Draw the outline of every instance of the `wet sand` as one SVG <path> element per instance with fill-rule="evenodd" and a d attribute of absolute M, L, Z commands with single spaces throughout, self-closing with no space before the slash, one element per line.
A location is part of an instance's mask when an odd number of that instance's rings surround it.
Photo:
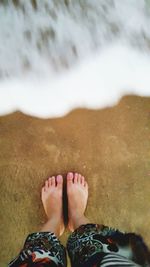
<path fill-rule="evenodd" d="M 40 191 L 45 179 L 49 176 L 62 173 L 65 176 L 68 171 L 80 172 L 87 178 L 89 185 L 89 196 L 88 207 L 86 213 L 92 222 L 105 224 L 129 232 L 133 231 L 142 235 L 150 247 L 150 240 L 149 226 L 150 218 L 150 143 L 150 98 L 145 98 L 134 96 L 125 96 L 115 107 L 98 110 L 76 109 L 64 117 L 55 119 L 40 119 L 31 117 L 18 112 L 0 118 L 0 186 L 1 190 L 0 207 L 0 266 L 4 266 L 15 256 L 21 248 L 27 234 L 39 230 L 41 225 L 45 221 L 45 217 L 40 198 Z M 64 245 L 68 234 L 67 231 L 61 239 Z"/>

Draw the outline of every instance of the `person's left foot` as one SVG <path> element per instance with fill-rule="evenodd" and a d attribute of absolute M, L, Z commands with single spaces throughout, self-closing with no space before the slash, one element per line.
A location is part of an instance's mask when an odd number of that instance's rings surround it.
<path fill-rule="evenodd" d="M 49 178 L 45 181 L 45 185 L 42 189 L 42 193 L 41 195 L 42 201 L 44 208 L 46 214 L 48 218 L 56 228 L 56 231 L 60 237 L 64 231 L 63 212 L 62 203 L 62 199 L 63 183 L 63 179 L 62 175 L 57 175 L 57 177 L 53 176 Z"/>

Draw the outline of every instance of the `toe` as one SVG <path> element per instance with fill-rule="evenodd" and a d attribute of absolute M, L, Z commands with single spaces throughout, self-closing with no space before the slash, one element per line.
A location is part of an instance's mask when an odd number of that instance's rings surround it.
<path fill-rule="evenodd" d="M 81 178 L 81 183 L 84 187 L 84 183 L 85 179 L 83 175 Z"/>
<path fill-rule="evenodd" d="M 79 184 L 80 182 L 81 184 L 81 176 L 82 178 L 81 174 L 78 174 L 78 180 L 77 178 Z"/>
<path fill-rule="evenodd" d="M 67 181 L 68 183 L 72 183 L 73 181 L 73 173 L 71 172 L 70 171 L 67 175 Z"/>
<path fill-rule="evenodd" d="M 49 181 L 47 179 L 45 182 L 45 189 L 48 189 L 49 185 Z"/>
<path fill-rule="evenodd" d="M 88 189 L 88 185 L 86 181 L 84 181 L 84 187 Z"/>
<path fill-rule="evenodd" d="M 75 173 L 74 176 L 74 183 L 76 184 L 78 181 L 78 173 Z"/>
<path fill-rule="evenodd" d="M 50 188 L 51 184 L 51 177 L 49 177 L 48 180 L 48 185 Z"/>
<path fill-rule="evenodd" d="M 56 185 L 56 181 L 55 176 L 52 176 L 51 179 L 51 185 L 54 186 Z"/>
<path fill-rule="evenodd" d="M 57 175 L 56 179 L 57 181 L 57 187 L 62 187 L 63 181 L 63 179 L 62 175 Z"/>
<path fill-rule="evenodd" d="M 45 192 L 45 187 L 46 186 L 42 187 L 41 195 L 43 195 Z"/>

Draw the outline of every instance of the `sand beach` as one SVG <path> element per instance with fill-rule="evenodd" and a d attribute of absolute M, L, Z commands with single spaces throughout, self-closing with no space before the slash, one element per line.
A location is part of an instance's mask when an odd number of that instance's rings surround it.
<path fill-rule="evenodd" d="M 72 111 L 64 117 L 53 119 L 41 119 L 29 116 L 19 112 L 0 117 L 0 186 L 1 190 L 0 205 L 0 266 L 6 266 L 11 259 L 16 256 L 19 251 L 22 247 L 25 239 L 28 234 L 39 230 L 41 225 L 46 219 L 44 214 L 40 197 L 40 190 L 46 178 L 52 175 L 63 174 L 65 182 L 65 176 L 68 171 L 79 172 L 85 176 L 89 184 L 89 199 L 86 213 L 92 222 L 105 224 L 124 231 L 140 233 L 150 247 L 149 223 L 150 219 L 149 209 L 150 207 L 150 98 L 139 97 L 131 95 L 123 97 L 117 105 L 112 107 L 99 110 L 77 109 Z M 62 243 L 65 245 L 68 234 L 67 230 L 61 238 Z"/>

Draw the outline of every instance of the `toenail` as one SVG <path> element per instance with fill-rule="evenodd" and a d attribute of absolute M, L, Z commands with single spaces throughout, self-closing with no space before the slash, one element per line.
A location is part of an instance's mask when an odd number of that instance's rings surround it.
<path fill-rule="evenodd" d="M 57 180 L 59 183 L 62 179 L 62 176 L 60 175 L 57 176 Z"/>

